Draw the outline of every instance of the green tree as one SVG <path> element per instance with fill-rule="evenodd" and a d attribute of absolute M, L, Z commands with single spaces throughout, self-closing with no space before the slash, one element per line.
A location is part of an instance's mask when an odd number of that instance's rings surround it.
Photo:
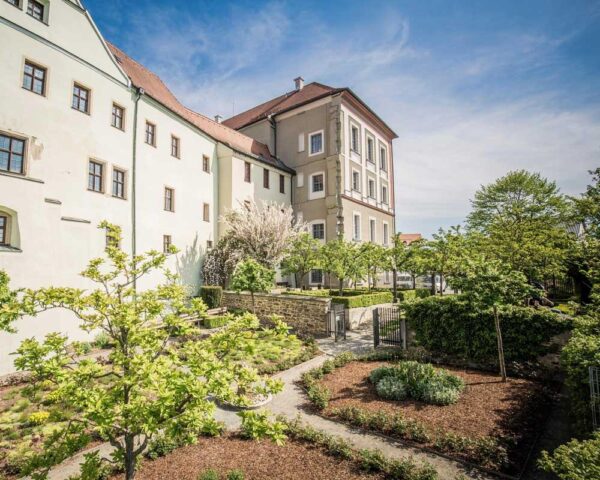
<path fill-rule="evenodd" d="M 559 275 L 565 272 L 567 255 L 572 245 L 572 238 L 566 230 L 569 209 L 567 199 L 560 192 L 556 184 L 544 178 L 539 174 L 520 170 L 511 172 L 489 185 L 481 187 L 472 201 L 472 211 L 468 217 L 468 230 L 481 233 L 483 241 L 480 246 L 493 257 L 509 265 L 511 269 L 524 273 L 528 279 L 542 281 L 553 275 Z"/>
<path fill-rule="evenodd" d="M 238 347 L 239 331 L 259 327 L 257 317 L 248 314 L 234 321 L 220 333 L 220 341 L 186 341 L 178 352 L 169 342 L 169 336 L 195 333 L 196 329 L 186 320 L 186 316 L 199 317 L 207 310 L 200 298 L 189 299 L 188 290 L 165 267 L 166 259 L 178 250 L 172 246 L 167 254 L 153 250 L 133 258 L 119 249 L 120 229 L 104 222 L 99 226 L 115 239 L 106 250 L 107 258 L 92 259 L 81 275 L 98 286 L 95 290 L 52 287 L 18 292 L 18 301 L 11 299 L 13 308 L 18 305 L 19 315 L 34 315 L 53 308 L 66 309 L 78 318 L 82 329 L 89 332 L 102 331 L 114 345 L 107 362 L 83 356 L 82 344 L 69 345 L 67 337 L 57 333 L 49 334 L 43 342 L 32 338 L 24 341 L 18 349 L 15 364 L 18 370 L 31 372 L 31 381 L 25 392 L 33 402 L 52 401 L 64 406 L 65 427 L 50 436 L 41 454 L 33 457 L 23 473 L 42 479 L 52 465 L 71 455 L 84 444 L 82 439 L 93 430 L 116 449 L 112 460 L 124 469 L 126 480 L 134 479 L 136 461 L 151 439 L 161 432 L 191 441 L 203 429 L 215 424 L 212 397 L 243 402 L 248 400 L 238 394 L 240 385 L 250 390 L 259 382 L 256 391 L 277 392 L 282 384 L 268 380 L 261 381 L 256 371 L 230 359 L 229 352 L 246 352 Z M 157 271 L 162 272 L 165 281 L 155 288 L 139 292 L 133 287 L 143 277 Z M 86 467 L 99 460 L 96 455 Z"/>
<path fill-rule="evenodd" d="M 581 441 L 576 439 L 572 440 L 566 444 L 558 447 L 551 455 L 544 451 L 538 463 L 543 470 L 554 473 L 561 480 L 587 480 L 596 478 L 600 478 L 600 432 L 596 432 L 590 439 Z"/>
<path fill-rule="evenodd" d="M 363 274 L 366 273 L 368 290 L 371 291 L 371 286 L 376 289 L 377 278 L 379 271 L 386 266 L 385 257 L 385 249 L 381 246 L 371 242 L 364 242 L 359 248 L 359 257 L 356 262 L 363 264 L 361 269 Z"/>
<path fill-rule="evenodd" d="M 416 288 L 416 277 L 427 272 L 426 241 L 422 239 L 411 242 L 408 246 L 407 258 L 404 267 L 405 271 L 411 275 L 413 283 L 413 289 Z"/>
<path fill-rule="evenodd" d="M 498 308 L 507 305 L 515 305 L 525 300 L 531 292 L 531 288 L 528 283 L 526 278 L 521 272 L 510 270 L 500 262 L 480 256 L 466 261 L 465 269 L 463 275 L 452 279 L 453 287 L 461 289 L 477 310 L 482 311 L 492 309 L 493 313 L 497 340 L 498 358 L 500 374 L 504 383 L 506 380 L 506 369 L 502 336 L 501 321 Z"/>
<path fill-rule="evenodd" d="M 439 274 L 439 294 L 443 296 L 444 286 L 444 280 L 447 276 L 451 276 L 459 271 L 465 259 L 465 240 L 460 230 L 460 226 L 454 226 L 447 230 L 440 228 L 431 241 L 427 242 L 425 261 L 427 268 L 430 272 Z M 432 275 L 432 281 L 435 281 L 435 275 Z"/>
<path fill-rule="evenodd" d="M 327 242 L 320 250 L 320 264 L 324 270 L 336 276 L 339 283 L 339 296 L 343 295 L 343 291 L 344 285 L 347 280 L 356 276 L 357 272 L 357 268 L 358 248 L 356 244 L 352 242 L 348 242 L 342 239 Z"/>
<path fill-rule="evenodd" d="M 397 301 L 397 278 L 398 272 L 407 272 L 409 265 L 410 247 L 401 240 L 401 233 L 395 233 L 391 239 L 391 244 L 389 248 L 385 249 L 383 256 L 383 263 L 385 270 L 392 271 L 393 277 L 393 300 L 395 304 Z"/>
<path fill-rule="evenodd" d="M 5 331 L 13 332 L 15 328 L 11 325 L 19 318 L 19 311 L 17 299 L 18 292 L 10 289 L 10 279 L 7 273 L 1 270 L 0 271 L 0 331 L 4 330 Z"/>
<path fill-rule="evenodd" d="M 294 274 L 296 281 L 296 285 L 302 287 L 306 276 L 310 271 L 318 267 L 319 263 L 319 254 L 320 242 L 312 237 L 309 233 L 302 233 L 291 244 L 285 257 L 281 264 L 282 272 L 287 275 Z"/>
<path fill-rule="evenodd" d="M 252 301 L 253 311 L 256 314 L 255 297 L 255 293 L 260 292 L 267 292 L 273 287 L 275 276 L 275 272 L 269 268 L 265 267 L 252 258 L 248 258 L 238 264 L 233 274 L 231 284 L 231 288 L 237 292 L 244 291 L 250 292 Z"/>

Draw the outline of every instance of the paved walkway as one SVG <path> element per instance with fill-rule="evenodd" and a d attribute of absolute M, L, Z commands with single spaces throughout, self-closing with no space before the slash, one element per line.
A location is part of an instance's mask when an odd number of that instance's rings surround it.
<path fill-rule="evenodd" d="M 386 456 L 393 458 L 406 458 L 411 457 L 418 462 L 429 462 L 437 470 L 441 480 L 453 480 L 462 475 L 467 479 L 489 480 L 495 477 L 465 468 L 461 463 L 407 446 L 402 443 L 364 432 L 324 418 L 310 412 L 305 395 L 298 383 L 302 373 L 320 365 L 330 356 L 349 350 L 358 353 L 372 348 L 370 332 L 349 332 L 348 340 L 344 342 L 337 342 L 327 339 L 319 341 L 319 347 L 326 353 L 274 376 L 284 381 L 284 389 L 265 408 L 276 414 L 282 414 L 292 418 L 299 416 L 304 423 L 333 435 L 342 437 L 354 444 L 356 448 L 380 449 Z M 83 451 L 55 468 L 49 476 L 49 480 L 64 480 L 79 472 L 79 464 L 83 458 Z M 218 408 L 215 416 L 217 420 L 223 421 L 229 430 L 237 430 L 240 426 L 240 419 L 234 411 Z M 101 450 L 101 454 L 108 456 L 113 449 L 107 443 L 95 448 Z"/>

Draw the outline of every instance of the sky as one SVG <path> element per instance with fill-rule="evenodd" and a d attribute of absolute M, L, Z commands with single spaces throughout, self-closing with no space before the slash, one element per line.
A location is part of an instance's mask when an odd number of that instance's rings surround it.
<path fill-rule="evenodd" d="M 293 79 L 298 76 L 336 87 L 351 87 L 399 136 L 394 142 L 397 230 L 407 233 L 418 232 L 428 236 L 437 230 L 464 222 L 475 190 L 514 169 L 528 169 L 555 180 L 565 194 L 574 195 L 584 190 L 589 180 L 588 170 L 600 166 L 600 0 L 505 0 L 497 2 L 487 0 L 337 1 L 179 1 L 139 0 L 132 9 L 130 0 L 84 0 L 103 36 L 159 75 L 185 105 L 209 116 L 219 114 L 226 118 L 293 89 Z"/>

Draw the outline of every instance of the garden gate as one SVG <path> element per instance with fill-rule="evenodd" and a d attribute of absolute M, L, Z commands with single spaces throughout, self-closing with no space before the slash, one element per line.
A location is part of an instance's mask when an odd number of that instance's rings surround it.
<path fill-rule="evenodd" d="M 345 306 L 342 304 L 338 304 L 332 303 L 327 315 L 327 336 L 332 336 L 333 335 L 336 342 L 341 339 L 346 340 L 346 329 Z"/>
<path fill-rule="evenodd" d="M 591 400 L 592 418 L 594 430 L 600 428 L 600 367 L 589 367 L 590 385 Z"/>
<path fill-rule="evenodd" d="M 374 346 L 376 347 L 381 344 L 399 346 L 406 349 L 406 325 L 405 321 L 401 316 L 401 311 L 397 305 L 392 307 L 378 307 L 373 312 L 373 324 Z"/>

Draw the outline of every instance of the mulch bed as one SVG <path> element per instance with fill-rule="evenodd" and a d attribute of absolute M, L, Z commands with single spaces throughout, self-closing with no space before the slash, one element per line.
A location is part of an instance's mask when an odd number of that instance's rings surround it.
<path fill-rule="evenodd" d="M 136 476 L 137 480 L 163 480 L 167 479 L 188 480 L 196 480 L 201 473 L 208 469 L 214 469 L 224 478 L 229 471 L 238 469 L 243 471 L 246 480 L 363 480 L 367 479 L 380 480 L 384 476 L 361 472 L 353 462 L 329 456 L 318 447 L 290 439 L 282 447 L 268 441 L 259 442 L 241 439 L 233 436 L 225 436 L 216 438 L 201 438 L 197 444 L 180 448 L 168 455 L 153 461 L 144 460 Z M 123 476 L 113 476 L 110 480 L 121 480 Z"/>
<path fill-rule="evenodd" d="M 505 384 L 497 375 L 478 371 L 448 367 L 444 368 L 464 380 L 466 387 L 457 403 L 453 405 L 443 406 L 431 405 L 409 399 L 402 401 L 383 400 L 377 394 L 374 386 L 368 379 L 369 373 L 376 367 L 390 364 L 386 362 L 352 362 L 323 377 L 322 383 L 331 391 L 331 399 L 323 414 L 331 417 L 331 409 L 352 406 L 374 412 L 383 411 L 392 414 L 400 412 L 405 418 L 415 420 L 426 426 L 429 432 L 435 436 L 436 431 L 450 432 L 466 437 L 474 438 L 489 437 L 501 440 L 507 447 L 512 465 L 518 469 L 525 461 L 549 402 L 548 390 L 541 383 L 529 380 L 509 378 Z"/>

